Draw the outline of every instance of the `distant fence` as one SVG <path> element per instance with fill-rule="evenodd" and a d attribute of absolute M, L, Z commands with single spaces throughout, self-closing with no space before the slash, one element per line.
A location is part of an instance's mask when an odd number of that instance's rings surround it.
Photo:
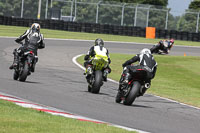
<path fill-rule="evenodd" d="M 108 34 L 117 35 L 132 36 L 141 37 L 145 37 L 146 32 L 146 28 L 138 27 L 121 26 L 111 25 L 106 25 L 90 23 L 89 23 L 67 22 L 59 20 L 45 20 L 31 19 L 17 18 L 2 16 L 0 16 L 0 25 L 4 25 L 21 26 L 27 27 L 31 26 L 32 23 L 36 23 L 35 22 L 40 24 L 42 28 L 51 29 L 61 30 L 78 32 L 97 33 Z M 156 29 L 156 38 L 173 38 L 177 40 L 197 41 L 200 41 L 200 33 L 195 33 L 183 32 L 172 30 L 166 30 Z"/>

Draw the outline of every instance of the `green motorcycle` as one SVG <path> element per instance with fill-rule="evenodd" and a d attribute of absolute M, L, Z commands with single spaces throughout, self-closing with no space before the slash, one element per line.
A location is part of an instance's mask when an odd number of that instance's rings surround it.
<path fill-rule="evenodd" d="M 107 56 L 99 55 L 95 55 L 95 57 L 92 57 L 90 61 L 92 65 L 89 66 L 87 70 L 86 68 L 86 75 L 87 79 L 86 77 L 88 84 L 88 91 L 92 93 L 98 94 L 100 90 L 100 88 L 103 84 L 103 76 L 104 70 L 108 65 L 108 58 Z"/>

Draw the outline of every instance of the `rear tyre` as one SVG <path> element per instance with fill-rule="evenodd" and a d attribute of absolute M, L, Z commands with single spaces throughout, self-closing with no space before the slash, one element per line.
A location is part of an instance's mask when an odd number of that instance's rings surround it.
<path fill-rule="evenodd" d="M 19 76 L 18 72 L 14 71 L 13 78 L 15 80 L 16 80 L 20 77 Z"/>
<path fill-rule="evenodd" d="M 98 70 L 96 71 L 95 72 L 95 80 L 91 90 L 91 92 L 96 94 L 99 93 L 100 89 L 101 86 L 103 81 L 102 80 L 102 71 Z"/>
<path fill-rule="evenodd" d="M 19 77 L 19 81 L 20 81 L 24 82 L 26 79 L 28 75 L 29 71 L 29 67 L 27 61 L 25 61 L 23 70 L 22 71 Z"/>
<path fill-rule="evenodd" d="M 134 81 L 133 85 L 129 93 L 125 99 L 123 103 L 125 105 L 132 105 L 132 104 L 137 96 L 139 92 L 141 85 L 138 81 Z"/>

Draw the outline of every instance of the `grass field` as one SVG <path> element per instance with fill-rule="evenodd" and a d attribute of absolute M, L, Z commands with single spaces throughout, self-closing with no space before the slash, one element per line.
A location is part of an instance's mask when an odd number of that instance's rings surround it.
<path fill-rule="evenodd" d="M 94 40 L 97 38 L 101 38 L 106 41 L 113 41 L 130 42 L 146 43 L 150 43 L 154 44 L 157 43 L 157 42 L 162 39 L 148 39 L 140 37 L 124 36 L 115 35 L 99 34 L 87 33 L 79 32 L 75 32 L 63 31 L 55 30 L 41 29 L 41 33 L 43 33 L 45 38 L 53 38 L 70 39 L 79 39 L 90 40 Z M 28 27 L 24 27 L 8 26 L 0 25 L 0 36 L 8 36 L 17 37 L 24 33 L 26 29 L 30 28 Z M 196 46 L 200 46 L 200 42 L 184 41 L 175 40 L 175 45 L 181 45 Z"/>
<path fill-rule="evenodd" d="M 54 116 L 50 114 L 39 111 L 34 110 L 21 107 L 14 104 L 6 101 L 0 100 L 0 132 L 3 133 L 129 133 L 129 131 L 109 126 L 105 124 L 97 124 L 89 122 L 78 121 L 78 120 L 66 118 L 59 116 Z M 135 133 L 137 132 L 133 132 L 131 133 Z"/>
<path fill-rule="evenodd" d="M 158 67 L 155 79 L 152 80 L 152 84 L 151 88 L 147 91 L 148 93 L 157 95 L 175 100 L 181 102 L 199 107 L 200 107 L 200 83 L 199 85 L 200 74 L 199 69 L 200 71 L 200 57 L 178 56 L 156 55 L 154 56 L 158 64 Z M 112 62 L 110 66 L 112 70 L 112 73 L 108 76 L 111 78 L 117 81 L 119 81 L 120 75 L 122 71 L 122 66 L 120 65 L 133 56 L 134 55 L 114 54 L 110 54 Z M 78 62 L 83 65 L 83 56 L 78 58 Z"/>

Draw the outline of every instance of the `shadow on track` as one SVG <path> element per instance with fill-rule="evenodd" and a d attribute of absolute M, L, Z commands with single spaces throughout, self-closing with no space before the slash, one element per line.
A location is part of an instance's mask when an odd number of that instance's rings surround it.
<path fill-rule="evenodd" d="M 88 93 L 93 95 L 97 95 L 104 96 L 102 95 L 112 97 L 114 97 L 109 94 L 105 93 L 101 93 L 101 92 L 97 94 L 94 94 L 90 92 L 86 91 L 79 91 L 81 92 Z"/>
<path fill-rule="evenodd" d="M 22 83 L 35 84 L 43 84 L 41 82 L 31 81 L 24 81 L 26 82 L 22 82 Z M 19 80 L 19 82 L 20 82 L 20 81 Z"/>
<path fill-rule="evenodd" d="M 134 107 L 141 108 L 154 108 L 154 107 L 142 105 L 134 104 L 133 102 L 133 104 L 129 106 L 123 105 L 123 103 L 117 103 L 119 104 L 126 107 L 131 107 L 136 108 Z"/>

